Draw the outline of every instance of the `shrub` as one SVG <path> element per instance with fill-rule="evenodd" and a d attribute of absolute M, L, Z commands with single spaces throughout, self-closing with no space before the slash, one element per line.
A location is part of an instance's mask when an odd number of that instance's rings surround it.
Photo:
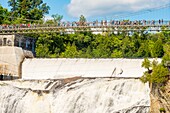
<path fill-rule="evenodd" d="M 159 109 L 160 113 L 166 113 L 166 112 L 165 108 L 161 108 Z"/>

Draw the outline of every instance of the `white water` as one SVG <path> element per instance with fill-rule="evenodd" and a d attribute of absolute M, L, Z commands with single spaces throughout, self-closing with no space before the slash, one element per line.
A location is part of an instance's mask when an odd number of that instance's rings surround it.
<path fill-rule="evenodd" d="M 138 113 L 148 113 L 150 104 L 149 91 L 148 84 L 144 84 L 139 81 L 141 80 L 135 79 L 124 79 L 102 78 L 98 78 L 94 79 L 81 79 L 65 84 L 61 81 L 49 81 L 44 82 L 40 81 L 27 81 L 5 82 L 0 82 L 0 113 Z M 51 89 L 47 88 L 47 85 L 52 88 Z M 32 89 L 33 83 L 35 88 Z M 55 82 L 58 84 L 52 84 Z M 46 90 L 49 89 L 49 91 Z M 52 86 L 49 85 L 54 85 Z"/>

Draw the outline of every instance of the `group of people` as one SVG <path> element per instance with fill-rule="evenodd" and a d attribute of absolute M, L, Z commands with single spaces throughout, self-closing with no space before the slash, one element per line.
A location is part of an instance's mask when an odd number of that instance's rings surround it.
<path fill-rule="evenodd" d="M 137 20 L 133 21 L 127 20 L 120 20 L 122 21 L 116 20 L 111 20 L 109 21 L 105 20 L 101 20 L 101 22 L 98 21 L 98 20 L 88 23 L 87 21 L 87 25 L 94 26 L 104 26 L 119 25 L 158 25 L 169 24 L 170 26 L 170 20 L 169 23 L 163 21 L 163 19 L 161 19 L 157 21 L 155 20 Z"/>
<path fill-rule="evenodd" d="M 77 21 L 72 22 L 66 21 L 68 22 L 59 22 L 52 24 L 34 24 L 36 23 L 32 24 L 31 23 L 25 24 L 20 24 L 10 25 L 6 24 L 0 25 L 0 30 L 5 29 L 21 28 L 29 28 L 44 27 L 68 27 L 89 26 L 95 26 L 93 27 L 100 26 L 107 26 L 122 25 L 165 25 L 166 24 L 170 25 L 170 21 L 166 22 L 162 19 L 157 20 L 159 21 L 153 20 L 137 20 L 133 21 L 127 20 L 113 20 L 107 21 L 109 20 L 104 20 L 98 21 L 98 20 L 91 22 L 78 22 L 80 21 L 76 22 Z"/>

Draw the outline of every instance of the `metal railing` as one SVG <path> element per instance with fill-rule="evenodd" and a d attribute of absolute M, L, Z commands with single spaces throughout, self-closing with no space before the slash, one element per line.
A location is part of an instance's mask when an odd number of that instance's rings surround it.
<path fill-rule="evenodd" d="M 164 20 L 154 21 L 155 20 L 149 21 L 144 20 L 138 21 L 115 21 L 111 20 L 113 21 L 105 21 L 97 22 L 99 21 L 89 22 L 62 22 L 54 24 L 30 24 L 4 25 L 0 25 L 0 34 L 15 34 L 34 33 L 57 32 L 61 33 L 62 32 L 81 32 L 85 31 L 94 32 L 113 31 L 139 31 L 143 30 L 156 31 L 170 31 L 170 21 L 162 21 Z"/>

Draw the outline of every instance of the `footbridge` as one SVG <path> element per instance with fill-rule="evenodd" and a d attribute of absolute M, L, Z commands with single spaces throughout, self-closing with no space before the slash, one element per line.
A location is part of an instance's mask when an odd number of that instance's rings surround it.
<path fill-rule="evenodd" d="M 128 31 L 126 32 L 133 31 L 131 32 L 140 31 L 170 31 L 170 20 L 162 21 L 144 21 L 146 20 L 140 21 L 110 21 L 104 20 L 106 21 L 97 22 L 99 21 L 89 22 L 82 22 L 84 23 L 76 22 L 63 22 L 56 24 L 49 24 L 51 25 L 43 24 L 28 24 L 10 25 L 0 25 L 0 34 L 26 34 L 33 33 L 31 34 L 42 33 L 49 33 L 53 32 L 60 33 L 66 33 L 85 32 L 110 32 L 121 31 L 119 32 Z"/>

